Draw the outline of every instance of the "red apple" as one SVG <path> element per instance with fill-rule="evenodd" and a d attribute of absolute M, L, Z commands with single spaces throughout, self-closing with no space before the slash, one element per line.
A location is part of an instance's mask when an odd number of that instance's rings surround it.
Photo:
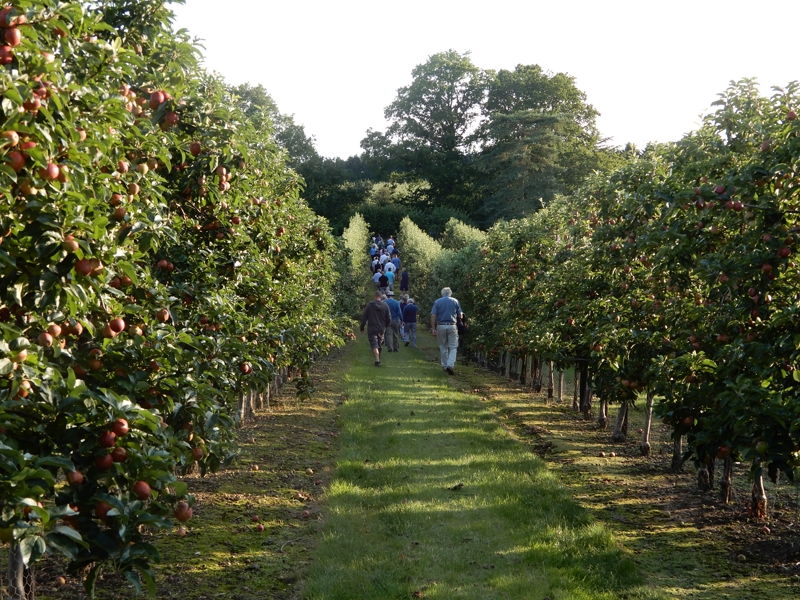
<path fill-rule="evenodd" d="M 193 511 L 186 502 L 181 501 L 177 504 L 173 514 L 178 521 L 185 522 L 192 518 Z"/>
<path fill-rule="evenodd" d="M 95 514 L 99 519 L 104 520 L 106 519 L 107 513 L 111 511 L 113 507 L 109 504 L 103 501 L 99 501 L 95 509 Z"/>
<path fill-rule="evenodd" d="M 92 262 L 88 259 L 79 259 L 75 265 L 75 269 L 76 273 L 84 277 L 89 276 L 92 271 Z"/>
<path fill-rule="evenodd" d="M 202 151 L 202 146 L 200 142 L 195 141 L 190 144 L 189 149 L 190 153 L 195 157 L 199 155 Z"/>
<path fill-rule="evenodd" d="M 168 310 L 166 309 L 161 309 L 156 313 L 156 317 L 158 321 L 162 323 L 166 323 L 170 318 L 170 314 Z"/>
<path fill-rule="evenodd" d="M 112 431 L 104 431 L 100 436 L 98 440 L 99 445 L 103 447 L 110 448 L 115 446 L 116 440 L 116 434 Z"/>
<path fill-rule="evenodd" d="M 12 130 L 7 130 L 9 131 L 4 131 L 0 134 L 0 138 L 7 139 L 7 145 L 12 147 L 17 145 L 19 142 L 19 136 L 17 132 Z"/>
<path fill-rule="evenodd" d="M 70 485 L 81 485 L 84 480 L 84 476 L 80 471 L 76 470 L 77 471 L 70 471 L 66 473 L 66 479 Z"/>
<path fill-rule="evenodd" d="M 123 447 L 115 447 L 111 453 L 112 461 L 117 463 L 120 462 L 125 462 L 127 459 L 127 449 Z"/>
<path fill-rule="evenodd" d="M 127 420 L 121 418 L 114 421 L 112 425 L 112 430 L 117 437 L 122 437 L 128 434 L 130 429 Z"/>
<path fill-rule="evenodd" d="M 203 449 L 199 447 L 194 447 L 191 452 L 192 458 L 196 461 L 200 461 L 204 457 L 204 453 Z"/>
<path fill-rule="evenodd" d="M 20 171 L 24 168 L 25 164 L 25 157 L 21 152 L 13 151 L 8 153 L 8 157 L 10 164 L 11 168 L 16 172 Z"/>
<path fill-rule="evenodd" d="M 124 330 L 126 325 L 124 320 L 120 317 L 113 319 L 109 322 L 109 326 L 112 331 L 116 333 L 120 333 Z"/>
<path fill-rule="evenodd" d="M 6 65 L 12 62 L 14 58 L 13 50 L 10 46 L 6 45 L 2 45 L 0 48 L 0 65 Z"/>
<path fill-rule="evenodd" d="M 39 170 L 39 174 L 41 178 L 47 181 L 53 181 L 58 179 L 60 172 L 59 166 L 54 163 L 48 163 L 47 167 Z"/>
<path fill-rule="evenodd" d="M 47 332 L 43 332 L 38 335 L 37 342 L 40 346 L 48 347 L 46 348 L 52 347 L 53 343 L 53 336 Z"/>
<path fill-rule="evenodd" d="M 148 105 L 150 109 L 155 110 L 167 99 L 163 91 L 156 91 L 151 93 Z"/>
<path fill-rule="evenodd" d="M 113 460 L 111 455 L 107 453 L 100 455 L 95 458 L 95 465 L 98 469 L 102 471 L 106 471 L 111 468 L 113 464 Z"/>
<path fill-rule="evenodd" d="M 4 38 L 7 44 L 12 48 L 17 46 L 21 43 L 22 35 L 19 29 L 15 27 L 4 30 Z"/>
<path fill-rule="evenodd" d="M 136 482 L 132 488 L 132 492 L 138 499 L 143 501 L 152 498 L 152 490 L 150 485 L 146 482 L 141 480 Z"/>
<path fill-rule="evenodd" d="M 38 96 L 34 96 L 23 102 L 23 107 L 26 111 L 31 113 L 38 112 L 39 108 L 41 108 L 41 101 Z"/>

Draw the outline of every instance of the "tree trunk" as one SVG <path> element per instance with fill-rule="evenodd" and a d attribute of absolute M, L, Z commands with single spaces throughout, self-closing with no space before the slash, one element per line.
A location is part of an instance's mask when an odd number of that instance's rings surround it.
<path fill-rule="evenodd" d="M 34 571 L 32 566 L 26 567 L 23 562 L 19 544 L 13 542 L 9 550 L 8 585 L 9 600 L 35 600 L 36 585 Z"/>
<path fill-rule="evenodd" d="M 652 414 L 653 410 L 654 392 L 648 388 L 646 399 L 645 412 L 645 419 L 642 436 L 642 440 L 640 444 L 640 451 L 643 456 L 649 456 L 651 452 L 650 436 L 652 424 Z"/>
<path fill-rule="evenodd" d="M 756 459 L 755 464 L 754 475 L 751 496 L 751 505 L 750 509 L 751 517 L 757 520 L 764 520 L 767 515 L 767 498 L 764 487 L 763 476 L 763 469 L 760 459 Z"/>
<path fill-rule="evenodd" d="M 715 489 L 715 469 L 716 461 L 713 455 L 707 465 L 707 469 L 709 474 L 709 489 L 711 490 Z"/>
<path fill-rule="evenodd" d="M 709 473 L 706 465 L 704 463 L 699 469 L 697 475 L 697 480 L 698 490 L 703 491 L 710 491 Z"/>
<path fill-rule="evenodd" d="M 553 399 L 554 395 L 554 382 L 553 363 L 552 359 L 548 364 L 548 385 L 547 396 L 548 400 Z"/>
<path fill-rule="evenodd" d="M 573 410 L 577 412 L 580 410 L 579 399 L 579 370 L 576 362 L 574 368 L 573 396 Z"/>
<path fill-rule="evenodd" d="M 585 419 L 587 420 L 591 418 L 592 399 L 592 392 L 590 386 L 590 377 L 587 364 L 581 368 L 580 379 L 580 409 Z"/>
<path fill-rule="evenodd" d="M 721 502 L 727 504 L 733 501 L 734 497 L 734 489 L 732 481 L 733 477 L 733 469 L 734 463 L 732 455 L 724 458 L 723 471 L 723 475 L 721 480 L 720 497 Z"/>
<path fill-rule="evenodd" d="M 536 392 L 541 394 L 543 387 L 544 365 L 544 361 L 540 359 L 538 362 L 538 366 L 536 388 Z"/>
<path fill-rule="evenodd" d="M 616 422 L 615 429 L 612 435 L 612 441 L 619 443 L 625 442 L 627 438 L 628 422 L 628 401 L 626 398 L 620 406 Z"/>
<path fill-rule="evenodd" d="M 563 370 L 558 370 L 557 391 L 557 400 L 560 404 L 563 400 L 564 375 Z"/>
<path fill-rule="evenodd" d="M 682 436 L 677 433 L 674 439 L 673 453 L 671 465 L 671 470 L 674 472 L 679 472 L 682 468 L 683 461 L 682 454 Z"/>
<path fill-rule="evenodd" d="M 528 380 L 526 371 L 528 364 L 528 355 L 524 354 L 521 358 L 519 380 L 521 385 L 524 386 L 526 385 Z"/>
<path fill-rule="evenodd" d="M 598 421 L 600 428 L 604 430 L 607 429 L 609 420 L 608 415 L 608 403 L 606 397 L 601 397 Z"/>

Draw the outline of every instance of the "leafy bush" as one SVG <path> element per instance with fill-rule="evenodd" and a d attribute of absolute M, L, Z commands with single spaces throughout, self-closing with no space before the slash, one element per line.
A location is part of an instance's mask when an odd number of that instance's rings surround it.
<path fill-rule="evenodd" d="M 349 224 L 344 230 L 342 236 L 344 254 L 342 263 L 338 270 L 340 274 L 340 281 L 337 294 L 337 304 L 348 309 L 348 315 L 358 319 L 364 306 L 370 299 L 373 288 L 369 267 L 369 231 L 366 220 L 357 212 L 350 220 Z"/>
<path fill-rule="evenodd" d="M 403 265 L 409 271 L 410 292 L 415 298 L 422 311 L 426 310 L 439 295 L 438 291 L 434 292 L 431 286 L 433 282 L 432 276 L 434 267 L 442 249 L 438 242 L 418 227 L 410 218 L 406 217 L 401 221 L 397 241 L 402 252 Z"/>
<path fill-rule="evenodd" d="M 481 244 L 486 238 L 486 233 L 459 220 L 451 216 L 446 225 L 444 231 L 439 241 L 444 249 L 459 250 L 471 244 L 476 243 Z"/>

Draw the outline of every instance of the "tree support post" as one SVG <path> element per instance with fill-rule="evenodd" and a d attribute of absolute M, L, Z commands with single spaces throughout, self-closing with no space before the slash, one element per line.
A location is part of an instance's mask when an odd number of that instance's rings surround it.
<path fill-rule="evenodd" d="M 651 434 L 654 393 L 650 388 L 647 392 L 645 408 L 645 420 L 643 428 L 642 439 L 640 443 L 640 451 L 643 456 L 649 456 L 651 453 L 650 434 Z"/>

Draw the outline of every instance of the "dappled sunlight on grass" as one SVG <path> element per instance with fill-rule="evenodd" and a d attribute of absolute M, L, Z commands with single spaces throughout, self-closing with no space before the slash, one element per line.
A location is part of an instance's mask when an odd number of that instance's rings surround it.
<path fill-rule="evenodd" d="M 612 599 L 642 583 L 635 569 L 602 526 L 591 524 L 586 511 L 575 502 L 541 460 L 519 445 L 476 398 L 453 389 L 439 367 L 425 362 L 420 352 L 391 354 L 392 369 L 374 369 L 366 353 L 349 375 L 340 413 L 343 427 L 336 476 L 328 491 L 324 539 L 315 556 L 304 593 L 310 600 L 408 598 L 415 592 L 425 598 L 521 599 L 550 597 Z"/>

